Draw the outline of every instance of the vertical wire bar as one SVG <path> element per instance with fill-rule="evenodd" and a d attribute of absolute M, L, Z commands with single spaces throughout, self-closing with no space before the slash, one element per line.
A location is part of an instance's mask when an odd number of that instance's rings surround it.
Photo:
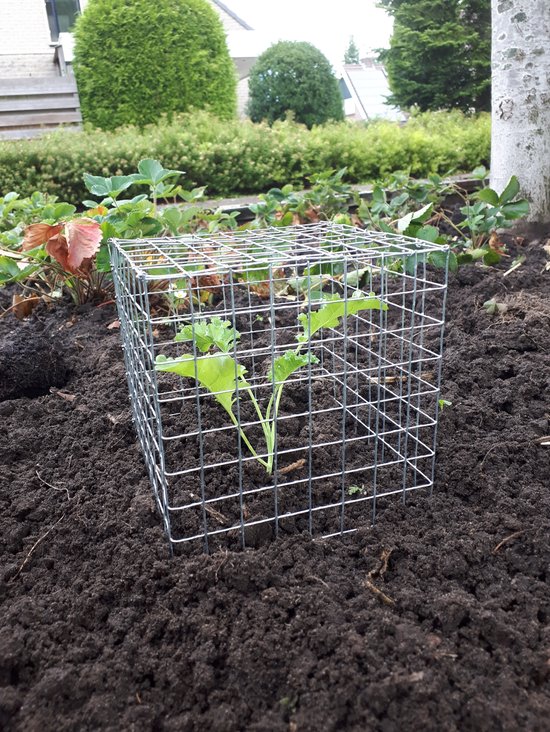
<path fill-rule="evenodd" d="M 347 274 L 348 260 L 345 256 L 343 260 L 344 267 L 343 280 L 344 313 L 342 331 L 343 366 L 342 383 L 342 426 L 341 437 L 342 441 L 341 452 L 341 502 L 340 531 L 343 535 L 344 530 L 345 514 L 346 462 L 347 453 L 346 450 L 346 427 L 347 405 L 347 384 L 348 358 L 347 354 L 348 326 L 347 322 L 348 308 L 348 297 Z"/>
<path fill-rule="evenodd" d="M 402 455 L 401 449 L 404 426 L 403 425 L 403 416 L 404 384 L 403 365 L 396 371 L 398 378 L 398 419 L 399 429 L 397 437 L 397 451 L 399 455 Z M 405 331 L 406 296 L 405 292 L 406 288 L 406 280 L 402 275 L 401 282 L 402 295 L 401 302 L 401 317 L 400 332 L 399 363 L 403 364 L 404 360 Z M 401 258 L 403 268 L 403 272 L 406 272 L 407 260 L 407 254 Z"/>
<path fill-rule="evenodd" d="M 307 383 L 308 389 L 308 529 L 311 536 L 313 532 L 313 483 L 312 479 L 313 465 L 313 450 L 312 445 L 313 441 L 312 416 L 313 407 L 312 400 L 312 368 L 311 359 L 312 355 L 311 344 L 311 337 L 308 340 L 308 379 Z M 307 324 L 308 332 L 311 332 L 311 273 L 309 259 L 307 265 L 307 300 L 308 304 L 307 317 Z M 298 311 L 299 309 L 299 299 L 298 302 Z"/>
<path fill-rule="evenodd" d="M 444 285 L 442 298 L 441 315 L 441 321 L 438 356 L 439 356 L 436 374 L 436 394 L 434 416 L 435 422 L 433 432 L 433 452 L 431 468 L 431 482 L 429 496 L 433 495 L 435 476 L 435 455 L 439 422 L 439 404 L 441 385 L 444 337 L 445 317 L 448 288 L 448 272 L 450 253 L 448 249 L 445 265 L 444 274 Z"/>
<path fill-rule="evenodd" d="M 378 484 L 379 444 L 379 435 L 381 399 L 382 360 L 383 346 L 383 342 L 387 335 L 383 331 L 383 310 L 381 306 L 379 313 L 379 331 L 377 383 L 376 394 L 376 402 L 374 426 L 374 450 L 373 483 L 372 510 L 371 522 L 374 526 L 376 519 Z M 384 304 L 386 295 L 385 290 L 386 275 L 385 268 L 385 261 L 383 257 L 380 260 L 380 292 L 379 299 L 382 305 Z"/>
<path fill-rule="evenodd" d="M 273 468 L 272 472 L 273 480 L 274 513 L 275 527 L 275 537 L 278 537 L 279 531 L 279 507 L 278 484 L 278 457 L 277 452 L 278 444 L 278 420 L 275 411 L 275 401 L 276 383 L 274 367 L 275 355 L 276 325 L 275 318 L 273 272 L 273 264 L 271 260 L 269 263 L 269 285 L 270 299 L 269 303 L 270 309 L 270 349 L 272 384 L 273 406 L 272 432 Z"/>
<path fill-rule="evenodd" d="M 413 488 L 418 487 L 418 460 L 421 416 L 421 407 L 422 399 L 420 385 L 423 374 L 423 368 L 424 358 L 423 353 L 424 339 L 424 335 L 426 328 L 425 322 L 426 292 L 427 268 L 426 255 L 422 255 L 421 259 L 422 273 L 422 286 L 419 311 L 420 324 L 419 329 L 418 358 L 416 359 L 416 371 L 415 375 L 418 380 L 418 393 L 416 399 L 416 412 L 414 430 L 415 435 L 414 462 L 414 467 Z"/>
<path fill-rule="evenodd" d="M 404 459 L 403 464 L 402 492 L 402 502 L 406 503 L 408 463 L 408 442 L 410 427 L 411 392 L 412 380 L 412 359 L 414 340 L 414 334 L 417 292 L 418 254 L 416 250 L 412 255 L 414 264 L 414 273 L 412 287 L 413 292 L 410 319 L 410 333 L 409 338 L 408 361 L 407 393 L 405 426 L 405 430 L 403 452 Z"/>
<path fill-rule="evenodd" d="M 238 474 L 239 508 L 241 545 L 244 550 L 245 547 L 244 514 L 243 483 L 243 461 L 242 438 L 240 428 L 242 423 L 241 418 L 240 402 L 238 364 L 237 355 L 237 338 L 233 343 L 233 349 L 234 369 L 236 392 L 235 405 L 236 417 L 239 428 L 237 428 Z M 233 318 L 236 319 L 235 312 L 234 277 L 232 269 L 229 269 L 228 278 L 229 276 L 230 305 Z M 232 325 L 236 330 L 236 321 Z"/>
<path fill-rule="evenodd" d="M 354 359 L 355 377 L 355 399 L 356 403 L 355 410 L 354 433 L 357 437 L 359 426 L 360 407 L 359 402 L 359 367 L 358 363 L 359 359 L 358 352 L 359 348 L 358 344 L 359 336 L 359 327 L 360 319 L 356 316 L 355 321 L 354 345 L 355 347 Z M 356 288 L 360 289 L 359 265 L 363 263 L 363 261 L 355 260 L 357 283 Z"/>
<path fill-rule="evenodd" d="M 195 399 L 197 418 L 197 426 L 199 445 L 199 471 L 200 487 L 201 509 L 205 552 L 209 554 L 209 543 L 208 520 L 206 508 L 206 495 L 204 455 L 204 443 L 202 431 L 202 420 L 200 394 L 200 390 L 198 378 L 197 352 L 196 339 L 193 337 L 192 344 L 192 353 L 195 372 Z M 191 277 L 187 280 L 189 294 L 190 320 L 193 335 L 195 335 L 195 327 L 196 323 L 195 310 L 193 302 L 193 290 Z M 200 289 L 197 281 L 198 300 L 200 303 Z"/>
<path fill-rule="evenodd" d="M 162 498 L 165 508 L 165 527 L 167 531 L 170 544 L 170 550 L 173 555 L 173 539 L 171 529 L 171 522 L 168 509 L 168 502 L 165 459 L 164 448 L 162 437 L 162 420 L 160 410 L 157 373 L 155 369 L 154 338 L 152 331 L 151 316 L 147 282 L 145 277 L 138 277 L 137 280 L 142 309 L 146 314 L 146 321 L 144 330 L 145 342 L 149 350 L 150 366 L 150 374 L 152 385 L 149 387 L 152 392 L 153 408 L 156 423 L 159 454 L 159 468 L 163 479 L 161 484 L 162 492 Z"/>

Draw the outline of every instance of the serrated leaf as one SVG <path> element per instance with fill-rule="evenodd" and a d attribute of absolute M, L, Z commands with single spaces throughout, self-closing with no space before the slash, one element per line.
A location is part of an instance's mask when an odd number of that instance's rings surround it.
<path fill-rule="evenodd" d="M 482 165 L 477 167 L 472 171 L 471 176 L 479 180 L 482 180 L 487 177 L 487 169 Z"/>
<path fill-rule="evenodd" d="M 158 160 L 152 159 L 143 159 L 138 164 L 139 178 L 138 182 L 149 183 L 156 185 L 160 183 L 169 177 L 182 174 L 184 171 L 165 169 Z"/>
<path fill-rule="evenodd" d="M 516 176 L 512 175 L 501 195 L 498 201 L 501 204 L 506 204 L 511 202 L 518 194 L 520 189 L 520 185 L 518 180 Z"/>
<path fill-rule="evenodd" d="M 192 355 L 185 355 L 178 359 L 168 359 L 162 355 L 157 356 L 154 368 L 158 371 L 175 373 L 180 376 L 195 379 L 205 388 L 212 393 L 216 400 L 225 408 L 228 413 L 233 414 L 232 405 L 234 400 L 233 396 L 236 389 L 236 380 L 244 377 L 246 370 L 244 366 L 240 366 L 234 359 L 225 354 L 194 359 Z"/>
<path fill-rule="evenodd" d="M 223 321 L 218 317 L 210 319 L 210 322 L 200 321 L 184 326 L 176 336 L 174 340 L 177 342 L 185 342 L 194 341 L 198 350 L 205 354 L 214 346 L 224 353 L 228 353 L 234 348 L 235 342 L 239 340 L 240 336 L 239 332 L 232 328 L 230 321 Z"/>
<path fill-rule="evenodd" d="M 324 305 L 317 311 L 312 311 L 308 314 L 302 313 L 297 317 L 304 330 L 304 334 L 297 337 L 299 342 L 307 342 L 317 332 L 321 329 L 326 327 L 333 328 L 339 326 L 342 318 L 346 316 L 354 315 L 363 310 L 387 310 L 388 306 L 379 299 L 375 297 L 373 292 L 369 297 L 364 297 L 362 291 L 356 291 L 352 298 L 348 298 L 347 301 L 341 300 L 328 303 Z"/>
<path fill-rule="evenodd" d="M 415 237 L 419 239 L 433 243 L 437 242 L 440 237 L 440 233 L 437 227 L 430 225 L 426 225 L 419 228 L 416 232 Z"/>
<path fill-rule="evenodd" d="M 404 232 L 412 222 L 422 223 L 427 220 L 432 212 L 433 204 L 429 203 L 417 211 L 409 213 L 397 221 L 397 228 L 400 233 Z"/>
<path fill-rule="evenodd" d="M 497 252 L 489 248 L 485 253 L 483 257 L 483 261 L 485 265 L 491 266 L 499 263 L 501 259 L 501 255 Z"/>
<path fill-rule="evenodd" d="M 489 188 L 483 188 L 475 194 L 476 198 L 493 206 L 497 206 L 499 202 L 499 197 L 497 193 L 493 189 Z"/>
<path fill-rule="evenodd" d="M 269 372 L 268 377 L 269 381 L 273 381 L 273 376 L 277 385 L 284 382 L 289 376 L 300 368 L 309 364 L 319 363 L 319 359 L 313 354 L 299 354 L 292 350 L 286 352 L 281 356 L 274 360 L 273 365 L 273 369 Z"/>
<path fill-rule="evenodd" d="M 522 199 L 517 201 L 503 205 L 501 210 L 506 220 L 510 220 L 526 216 L 529 212 L 529 203 L 526 199 Z"/>

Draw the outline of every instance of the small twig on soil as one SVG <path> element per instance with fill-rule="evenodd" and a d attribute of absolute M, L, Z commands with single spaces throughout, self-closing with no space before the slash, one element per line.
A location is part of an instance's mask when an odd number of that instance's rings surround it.
<path fill-rule="evenodd" d="M 220 523 L 225 524 L 229 523 L 229 519 L 226 516 L 216 509 L 212 507 L 207 504 L 204 504 L 204 509 L 208 514 L 214 518 Z M 189 493 L 190 497 L 195 500 L 199 500 L 199 496 L 193 493 Z"/>
<path fill-rule="evenodd" d="M 284 475 L 299 469 L 305 465 L 306 459 L 302 458 L 278 470 L 279 474 Z"/>
<path fill-rule="evenodd" d="M 13 304 L 7 308 L 0 314 L 0 318 L 4 317 L 7 314 L 22 304 L 18 302 Z M 36 297 L 25 298 L 25 302 L 37 301 L 42 299 L 42 297 L 34 296 Z"/>
<path fill-rule="evenodd" d="M 496 555 L 503 546 L 513 541 L 518 537 L 522 535 L 528 531 L 528 529 L 524 529 L 515 532 L 508 536 L 498 543 L 492 551 L 492 555 Z"/>
<path fill-rule="evenodd" d="M 113 303 L 117 302 L 113 299 L 109 299 L 111 300 L 108 300 L 98 304 L 96 307 L 97 308 L 101 308 L 111 304 L 115 304 Z"/>
<path fill-rule="evenodd" d="M 57 520 L 33 545 L 29 551 L 17 572 L 10 580 L 12 583 L 20 575 L 23 569 L 27 563 L 30 559 L 32 554 L 37 547 L 50 533 L 65 517 L 65 514 L 63 514 L 60 519 Z"/>
<path fill-rule="evenodd" d="M 546 441 L 550 439 L 550 437 L 547 436 L 539 438 L 535 438 L 534 440 L 512 441 L 503 441 L 495 444 L 491 446 L 482 459 L 479 467 L 482 472 L 483 470 L 483 466 L 487 458 L 491 453 L 494 450 L 500 447 L 509 445 L 522 446 L 535 443 L 535 444 L 546 445 Z"/>
<path fill-rule="evenodd" d="M 313 575 L 309 575 L 311 576 L 306 577 L 306 579 L 312 580 L 320 583 L 325 587 L 330 590 L 330 587 L 325 581 L 318 577 Z"/>
<path fill-rule="evenodd" d="M 388 568 L 389 559 L 394 549 L 384 549 L 380 558 L 381 563 L 380 566 L 374 569 L 369 572 L 366 580 L 364 580 L 364 585 L 380 599 L 385 604 L 392 607 L 396 604 L 394 600 L 387 595 L 376 586 L 373 581 L 375 577 L 382 577 Z"/>
<path fill-rule="evenodd" d="M 70 496 L 69 491 L 66 487 L 64 488 L 57 487 L 49 483 L 42 478 L 39 473 L 37 469 L 36 472 L 35 470 L 36 475 L 40 481 L 42 483 L 48 487 L 56 491 L 65 491 L 67 495 L 67 500 L 71 500 Z"/>

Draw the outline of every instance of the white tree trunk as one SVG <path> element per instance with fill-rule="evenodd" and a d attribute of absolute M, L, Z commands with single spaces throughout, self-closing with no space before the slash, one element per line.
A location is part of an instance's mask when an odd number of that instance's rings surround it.
<path fill-rule="evenodd" d="M 492 0 L 492 121 L 491 186 L 501 193 L 511 175 L 517 175 L 524 195 L 531 203 L 529 221 L 540 223 L 550 222 L 550 0 Z"/>

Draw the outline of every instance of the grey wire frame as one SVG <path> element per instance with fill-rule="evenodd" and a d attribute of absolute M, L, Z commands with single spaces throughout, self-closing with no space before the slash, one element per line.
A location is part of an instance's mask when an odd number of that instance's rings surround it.
<path fill-rule="evenodd" d="M 257 537 L 304 530 L 326 538 L 350 533 L 374 523 L 381 500 L 393 495 L 405 500 L 411 490 L 433 490 L 449 248 L 389 233 L 372 232 L 328 221 L 315 224 L 162 238 L 109 241 L 133 420 L 170 548 L 200 540 L 205 550 L 257 544 Z M 197 352 L 194 343 L 175 343 L 174 337 L 182 326 L 221 317 L 239 329 L 240 341 L 231 355 L 246 365 L 249 387 L 263 405 L 275 388 L 268 378 L 273 360 L 294 345 L 300 329 L 296 315 L 317 309 L 320 290 L 344 301 L 346 315 L 336 327 L 319 330 L 306 347 L 319 360 L 295 372 L 285 385 L 286 401 L 276 421 L 272 476 L 265 473 L 216 399 L 193 379 L 157 372 L 154 361 L 160 353 L 174 359 L 190 352 L 195 359 L 211 357 Z M 236 387 L 233 410 L 244 431 L 259 434 L 260 422 Z M 347 315 L 348 300 L 356 291 L 371 292 L 388 307 Z M 256 440 L 259 456 L 268 459 L 267 449 Z"/>

